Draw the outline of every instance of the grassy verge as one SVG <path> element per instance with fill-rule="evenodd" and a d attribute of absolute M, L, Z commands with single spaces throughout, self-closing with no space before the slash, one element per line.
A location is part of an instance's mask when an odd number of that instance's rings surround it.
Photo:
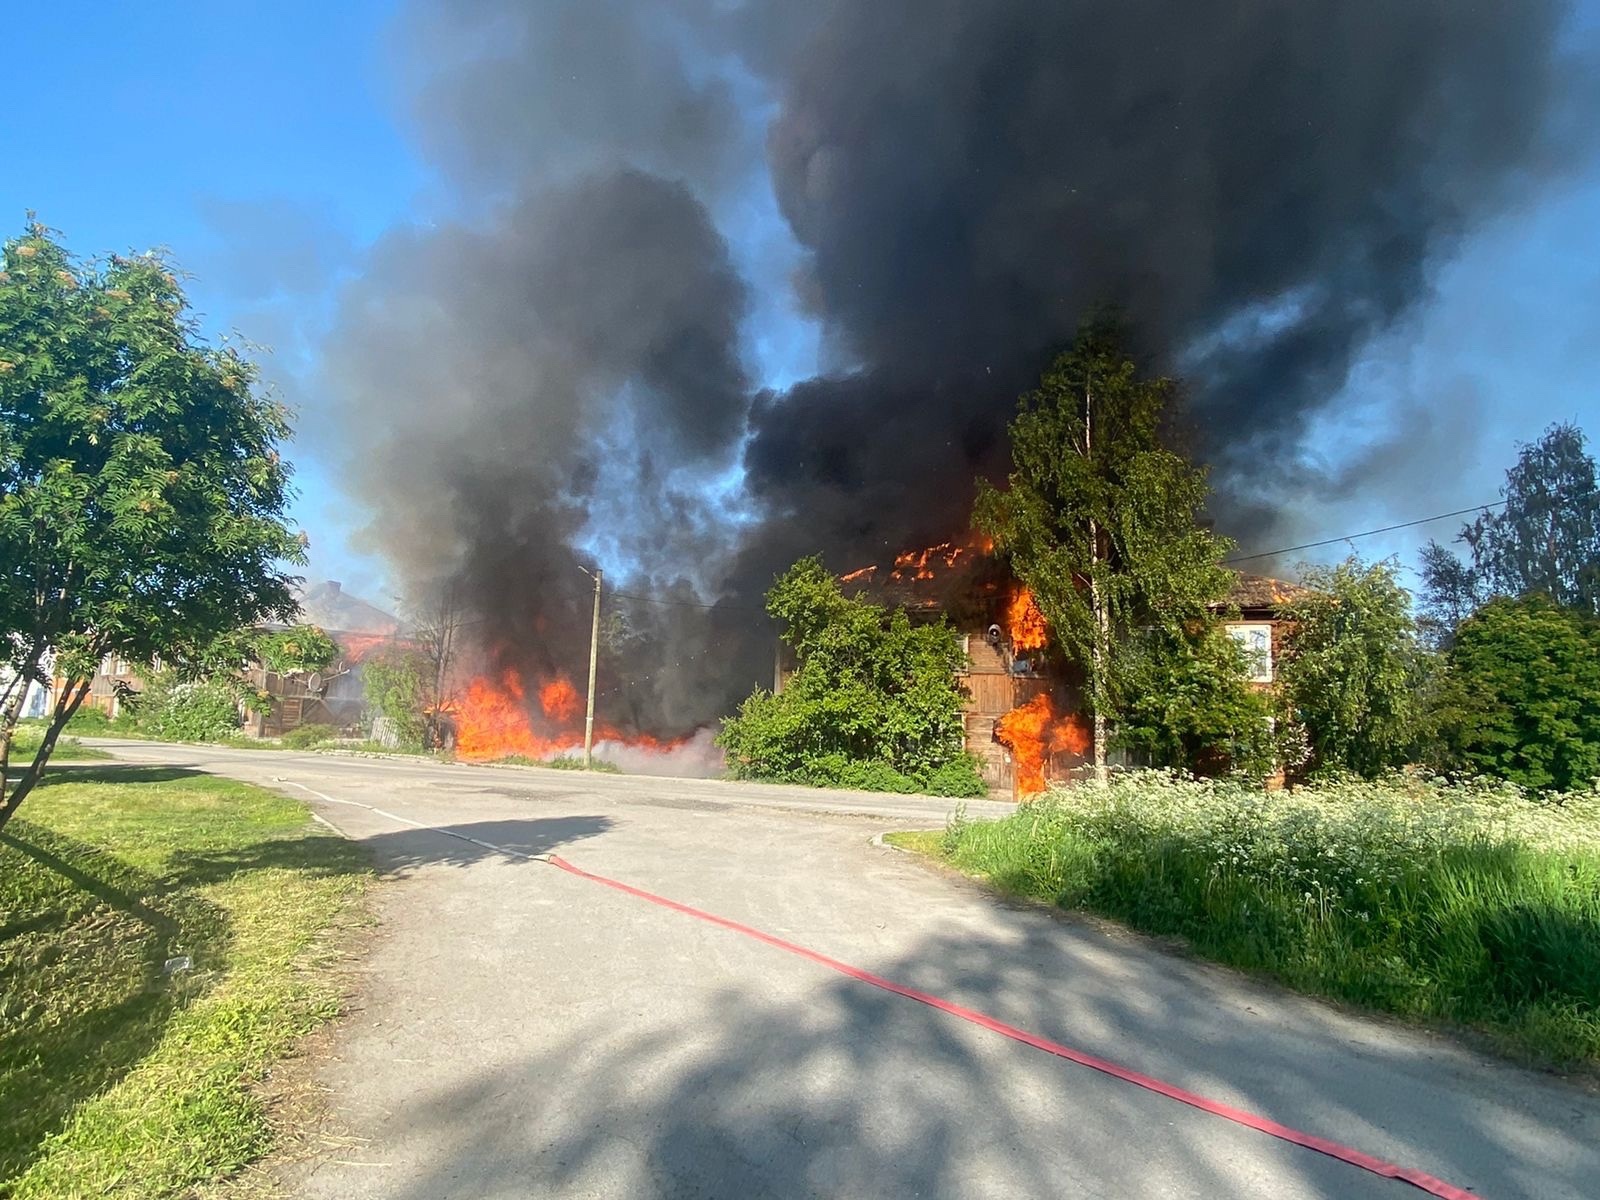
<path fill-rule="evenodd" d="M 44 729 L 43 725 L 29 722 L 18 725 L 13 738 L 11 760 L 14 770 L 31 761 L 42 740 Z M 97 748 L 85 746 L 74 737 L 63 735 L 58 739 L 51 756 L 50 762 L 68 762 L 102 760 L 110 759 L 111 755 Z"/>
<path fill-rule="evenodd" d="M 1600 801 L 1592 794 L 1543 804 L 1506 789 L 1427 784 L 1346 784 L 1274 795 L 1226 784 L 1188 783 L 1153 774 L 1046 797 L 1001 821 L 977 823 L 958 820 L 941 836 L 913 835 L 898 844 L 932 853 L 1004 890 L 1115 918 L 1147 933 L 1182 936 L 1204 957 L 1269 974 L 1299 989 L 1410 1017 L 1466 1024 L 1485 1032 L 1514 1057 L 1550 1064 L 1600 1066 Z"/>
<path fill-rule="evenodd" d="M 490 765 L 499 764 L 537 767 L 561 770 L 590 770 L 602 773 L 620 773 L 620 768 L 613 762 L 597 758 L 592 759 L 592 767 L 586 768 L 581 755 L 563 755 L 548 759 L 540 759 L 522 755 L 511 755 L 489 761 Z"/>
<path fill-rule="evenodd" d="M 0 1096 L 0 1194 L 14 1199 L 183 1196 L 238 1169 L 269 1148 L 272 1128 L 257 1086 L 269 1064 L 292 1050 L 295 1040 L 338 1011 L 339 987 L 331 972 L 330 928 L 347 919 L 368 875 L 355 848 L 311 823 L 303 805 L 261 789 L 166 767 L 53 771 L 0 837 Z"/>

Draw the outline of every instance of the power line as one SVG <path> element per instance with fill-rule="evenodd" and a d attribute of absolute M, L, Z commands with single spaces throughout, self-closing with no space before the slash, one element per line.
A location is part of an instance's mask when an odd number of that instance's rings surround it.
<path fill-rule="evenodd" d="M 1503 506 L 1507 501 L 1503 499 L 1496 501 L 1374 529 L 1268 551 L 1225 558 L 1222 562 L 1228 565 L 1315 548 L 1431 523 L 1437 521 Z"/>
<path fill-rule="evenodd" d="M 723 603 L 713 604 L 667 599 L 614 590 L 609 593 L 612 597 L 629 599 L 652 604 L 694 608 L 707 610 L 718 609 L 726 609 L 746 611 L 766 611 L 755 606 Z"/>

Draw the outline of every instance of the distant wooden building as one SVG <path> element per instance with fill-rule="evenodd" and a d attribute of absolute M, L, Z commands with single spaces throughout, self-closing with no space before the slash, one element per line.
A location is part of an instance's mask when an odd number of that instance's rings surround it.
<path fill-rule="evenodd" d="M 366 704 L 361 665 L 371 656 L 393 646 L 410 645 L 392 636 L 325 630 L 341 651 L 339 656 L 326 671 L 281 675 L 257 666 L 246 675 L 248 685 L 271 698 L 266 706 L 251 706 L 246 712 L 241 733 L 251 737 L 276 737 L 304 725 L 325 725 L 338 730 L 341 736 L 360 736 L 363 732 Z"/>

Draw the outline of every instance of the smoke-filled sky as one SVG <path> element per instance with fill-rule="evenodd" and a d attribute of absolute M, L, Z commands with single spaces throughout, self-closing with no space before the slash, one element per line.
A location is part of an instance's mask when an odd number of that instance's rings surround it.
<path fill-rule="evenodd" d="M 0 196 L 18 224 L 29 206 L 85 251 L 168 244 L 191 271 L 208 323 L 275 346 L 270 371 L 302 415 L 299 450 L 314 569 L 388 599 L 428 581 L 454 581 L 498 636 L 489 653 L 539 669 L 568 665 L 589 584 L 577 565 L 603 564 L 628 591 L 677 603 L 633 606 L 639 658 L 631 719 L 660 728 L 694 726 L 752 683 L 762 655 L 738 635 L 775 568 L 813 549 L 848 568 L 957 530 L 976 474 L 1001 472 L 1011 403 L 1094 305 L 1119 304 L 1151 365 L 1186 378 L 1196 454 L 1215 465 L 1218 522 L 1250 551 L 1402 521 L 1491 498 L 1515 446 L 1558 418 L 1600 429 L 1594 375 L 1600 337 L 1600 158 L 1595 141 L 1598 5 L 1541 0 L 1300 0 L 851 0 L 414 0 L 344 5 L 214 5 L 116 13 L 69 3 L 38 15 L 32 37 L 73 53 L 26 56 L 0 136 L 9 151 Z M 1360 544 L 1368 554 L 1413 548 L 1411 535 Z"/>

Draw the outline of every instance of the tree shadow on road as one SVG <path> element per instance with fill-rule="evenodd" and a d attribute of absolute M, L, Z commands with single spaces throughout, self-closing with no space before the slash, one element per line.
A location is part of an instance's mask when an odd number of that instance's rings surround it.
<path fill-rule="evenodd" d="M 746 955 L 715 934 L 716 955 L 689 962 L 669 957 L 627 992 L 633 1007 L 597 1016 L 543 1052 L 488 1068 L 461 1058 L 397 1084 L 404 1091 L 366 1101 L 387 1114 L 361 1133 L 374 1139 L 366 1157 L 395 1157 L 394 1176 L 366 1175 L 368 1194 L 415 1200 L 447 1195 L 812 1196 L 1409 1197 L 1415 1190 L 1000 1037 L 928 1007 L 765 948 Z M 1600 1175 L 1600 1107 L 1575 1091 L 1535 1095 L 1538 1085 L 1522 1072 L 1450 1076 L 1449 1051 L 1420 1040 L 1376 1047 L 1351 1039 L 1352 1021 L 1310 1001 L 1277 1021 L 1271 1040 L 1240 1005 L 1236 978 L 1081 929 L 1032 913 L 1016 913 L 1007 938 L 933 935 L 906 954 L 862 966 L 1209 1096 L 1495 1196 L 1535 1195 L 1578 1200 Z M 338 1193 L 337 1164 L 315 1183 Z M 1500 1094 L 1508 1078 L 1528 1084 Z"/>
<path fill-rule="evenodd" d="M 388 875 L 402 875 L 422 867 L 441 866 L 461 867 L 492 859 L 512 863 L 528 863 L 531 856 L 544 855 L 566 845 L 604 834 L 616 824 L 613 818 L 601 815 L 569 816 L 454 823 L 421 829 L 402 829 L 354 839 L 372 855 L 378 869 Z"/>

